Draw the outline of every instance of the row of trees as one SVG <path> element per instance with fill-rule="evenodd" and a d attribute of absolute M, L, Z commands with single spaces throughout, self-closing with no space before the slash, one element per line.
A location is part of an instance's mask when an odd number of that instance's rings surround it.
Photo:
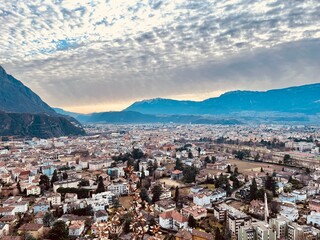
<path fill-rule="evenodd" d="M 271 201 L 276 194 L 276 182 L 274 178 L 274 177 L 267 175 L 264 188 L 262 188 L 258 189 L 256 181 L 255 177 L 254 179 L 253 177 L 252 182 L 250 186 L 249 198 L 250 202 L 252 200 L 259 200 L 263 201 L 264 199 L 264 194 L 267 193 L 267 197 L 269 202 L 271 202 Z"/>
<path fill-rule="evenodd" d="M 54 170 L 53 174 L 50 181 L 49 177 L 46 175 L 42 174 L 40 177 L 39 185 L 45 189 L 46 190 L 53 186 L 53 183 L 59 181 L 60 179 L 58 175 L 57 170 Z M 63 180 L 67 180 L 68 178 L 68 174 L 65 172 L 63 172 L 62 177 Z"/>
<path fill-rule="evenodd" d="M 269 149 L 276 148 L 281 149 L 285 147 L 285 143 L 278 140 L 279 139 L 274 138 L 272 141 L 268 140 L 263 140 L 263 139 L 260 141 L 261 142 L 249 140 L 251 141 L 239 141 L 238 139 L 234 140 L 223 137 L 217 138 L 214 142 L 218 144 L 240 145 L 247 146 L 266 147 Z"/>

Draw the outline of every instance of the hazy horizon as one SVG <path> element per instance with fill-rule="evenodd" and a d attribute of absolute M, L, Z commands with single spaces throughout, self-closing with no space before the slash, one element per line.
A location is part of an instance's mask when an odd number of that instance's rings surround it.
<path fill-rule="evenodd" d="M 29 87 L 51 106 L 62 108 L 68 111 L 84 113 L 124 109 L 136 101 L 153 98 L 167 98 L 181 100 L 202 100 L 212 97 L 216 97 L 228 91 L 239 90 L 266 90 L 315 83 L 319 82 L 320 42 L 320 1 L 312 0 L 307 2 L 272 0 L 261 1 L 245 0 L 219 1 L 120 0 L 114 1 L 97 0 L 77 1 L 39 0 L 31 3 L 14 0 L 6 0 L 0 2 L 0 19 L 2 23 L 0 41 L 0 63 L 9 73 Z"/>

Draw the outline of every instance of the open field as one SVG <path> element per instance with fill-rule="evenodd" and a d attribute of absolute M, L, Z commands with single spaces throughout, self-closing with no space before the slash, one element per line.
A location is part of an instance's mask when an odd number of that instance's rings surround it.
<path fill-rule="evenodd" d="M 261 168 L 272 171 L 274 170 L 277 171 L 281 171 L 283 167 L 284 166 L 278 165 L 274 165 L 269 163 L 255 162 L 243 161 L 236 159 L 232 159 L 227 161 L 233 166 L 235 165 L 237 166 L 240 173 L 244 173 L 255 172 L 260 172 Z"/>
<path fill-rule="evenodd" d="M 119 196 L 119 201 L 121 205 L 122 206 L 126 208 L 127 209 L 129 209 L 131 207 L 131 203 L 130 202 L 132 201 L 132 197 L 130 196 L 121 196 L 120 198 Z"/>
<path fill-rule="evenodd" d="M 207 188 L 209 190 L 214 190 L 215 189 L 215 185 L 213 184 L 200 184 L 202 185 L 198 185 L 204 188 Z"/>
<path fill-rule="evenodd" d="M 176 181 L 169 178 L 163 178 L 158 180 L 162 185 L 164 182 L 165 186 L 172 187 L 176 187 L 176 186 L 180 187 L 185 186 L 181 183 Z"/>

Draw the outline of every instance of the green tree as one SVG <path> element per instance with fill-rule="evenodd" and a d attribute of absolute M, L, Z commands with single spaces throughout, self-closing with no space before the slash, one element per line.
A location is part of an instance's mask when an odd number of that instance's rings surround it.
<path fill-rule="evenodd" d="M 132 222 L 132 215 L 131 213 L 127 213 L 123 215 L 120 220 L 121 220 L 121 223 L 122 221 L 124 225 L 123 229 L 124 233 L 128 234 L 129 233 L 131 232 L 130 225 Z"/>
<path fill-rule="evenodd" d="M 226 181 L 225 188 L 224 188 L 227 194 L 227 196 L 230 196 L 232 192 L 231 189 L 231 187 L 229 181 Z"/>
<path fill-rule="evenodd" d="M 209 156 L 206 156 L 204 160 L 206 163 L 211 163 L 211 158 L 210 160 Z"/>
<path fill-rule="evenodd" d="M 197 224 L 197 222 L 191 214 L 190 214 L 188 218 L 188 226 L 191 228 L 196 228 Z"/>
<path fill-rule="evenodd" d="M 137 160 L 134 165 L 134 171 L 139 171 L 140 167 L 140 162 L 141 161 Z"/>
<path fill-rule="evenodd" d="M 265 183 L 265 189 L 270 190 L 268 191 L 272 191 L 273 195 L 276 195 L 276 182 L 274 178 L 268 175 L 267 176 Z"/>
<path fill-rule="evenodd" d="M 127 162 L 127 166 L 134 166 L 135 164 L 134 159 L 130 157 L 131 158 L 128 158 Z"/>
<path fill-rule="evenodd" d="M 179 200 L 179 187 L 177 186 L 176 185 L 174 199 L 173 200 L 177 203 Z"/>
<path fill-rule="evenodd" d="M 234 171 L 234 175 L 237 176 L 239 175 L 238 168 L 239 167 L 235 167 Z"/>
<path fill-rule="evenodd" d="M 154 203 L 158 201 L 159 201 L 161 195 L 163 191 L 161 185 L 157 184 L 152 188 L 152 190 L 151 191 L 153 195 L 152 198 L 152 203 Z"/>
<path fill-rule="evenodd" d="M 48 177 L 49 176 L 43 175 L 41 175 L 40 178 L 39 185 L 42 186 L 47 190 L 50 188 L 50 181 Z"/>
<path fill-rule="evenodd" d="M 20 194 L 22 193 L 21 186 L 20 185 L 20 181 L 18 181 L 16 186 Z"/>
<path fill-rule="evenodd" d="M 257 199 L 257 189 L 258 191 L 257 184 L 255 178 L 254 179 L 253 177 L 252 182 L 250 186 L 250 201 L 256 199 Z"/>
<path fill-rule="evenodd" d="M 146 176 L 145 175 L 144 167 L 142 167 L 141 170 L 141 179 L 145 179 Z"/>
<path fill-rule="evenodd" d="M 233 190 L 235 190 L 239 188 L 240 187 L 240 183 L 238 179 L 236 178 L 234 178 L 233 181 Z"/>
<path fill-rule="evenodd" d="M 105 186 L 104 185 L 102 176 L 100 176 L 98 181 L 98 185 L 96 190 L 96 194 L 97 193 L 105 192 Z"/>
<path fill-rule="evenodd" d="M 141 159 L 144 155 L 143 151 L 141 150 L 142 149 L 134 148 L 131 154 L 134 159 Z"/>
<path fill-rule="evenodd" d="M 59 176 L 58 178 L 57 170 L 54 170 L 51 180 L 51 186 L 53 186 L 53 183 L 59 181 Z"/>
<path fill-rule="evenodd" d="M 152 175 L 155 169 L 154 168 L 154 163 L 153 165 L 152 161 L 148 161 L 148 162 L 147 170 L 149 171 L 149 175 Z"/>
<path fill-rule="evenodd" d="M 142 188 L 140 194 L 140 196 L 142 200 L 147 202 L 150 203 L 150 198 L 148 194 L 148 192 L 146 188 Z"/>
<path fill-rule="evenodd" d="M 43 218 L 43 225 L 46 227 L 50 227 L 52 223 L 53 223 L 55 219 L 52 213 L 50 212 L 46 212 Z"/>
<path fill-rule="evenodd" d="M 227 173 L 232 173 L 231 166 L 229 165 L 227 165 Z"/>
<path fill-rule="evenodd" d="M 153 171 L 155 171 L 158 167 L 158 163 L 156 159 L 153 164 Z"/>
<path fill-rule="evenodd" d="M 49 239 L 54 240 L 68 240 L 69 235 L 69 231 L 67 226 L 64 221 L 60 221 L 60 220 L 55 222 L 51 230 L 50 230 L 48 235 Z"/>
<path fill-rule="evenodd" d="M 34 236 L 29 235 L 24 239 L 27 240 L 36 240 L 36 238 L 32 237 Z"/>
<path fill-rule="evenodd" d="M 292 164 L 292 160 L 290 155 L 289 154 L 285 154 L 283 158 L 283 163 L 286 165 L 291 165 Z"/>
<path fill-rule="evenodd" d="M 184 182 L 189 183 L 195 182 L 195 179 L 198 172 L 198 169 L 194 166 L 187 166 L 183 169 L 183 173 L 184 177 L 183 178 Z"/>
<path fill-rule="evenodd" d="M 62 180 L 67 180 L 68 179 L 68 175 L 67 172 L 63 172 L 62 178 L 64 179 Z"/>
<path fill-rule="evenodd" d="M 182 172 L 183 168 L 183 164 L 181 160 L 177 158 L 176 161 L 174 169 L 177 170 L 181 170 Z"/>
<path fill-rule="evenodd" d="M 83 179 L 82 178 L 78 185 L 81 187 L 82 186 L 89 186 L 90 185 L 89 180 Z"/>
<path fill-rule="evenodd" d="M 215 230 L 215 238 L 213 239 L 218 240 L 222 240 L 223 238 L 220 231 L 218 227 L 216 227 Z"/>
<path fill-rule="evenodd" d="M 118 197 L 113 197 L 112 200 L 112 204 L 115 209 L 117 209 L 121 207 L 121 205 Z"/>
<path fill-rule="evenodd" d="M 225 184 L 225 180 L 223 179 L 225 179 L 222 173 L 220 174 L 218 179 L 216 179 L 215 184 L 215 188 L 217 188 L 221 187 Z"/>

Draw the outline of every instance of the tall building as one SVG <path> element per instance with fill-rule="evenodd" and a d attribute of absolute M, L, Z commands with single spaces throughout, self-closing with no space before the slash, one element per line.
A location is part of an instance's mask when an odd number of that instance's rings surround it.
<path fill-rule="evenodd" d="M 252 225 L 248 226 L 242 226 L 239 228 L 238 235 L 238 240 L 275 240 L 277 239 L 277 235 L 275 230 L 268 225 L 267 223 L 263 222 L 254 222 L 256 223 L 252 223 Z"/>
<path fill-rule="evenodd" d="M 282 239 L 286 237 L 287 233 L 288 225 L 290 222 L 290 220 L 282 216 L 278 216 L 277 218 L 273 218 L 269 220 L 269 226 L 276 230 L 277 237 L 278 239 Z"/>

